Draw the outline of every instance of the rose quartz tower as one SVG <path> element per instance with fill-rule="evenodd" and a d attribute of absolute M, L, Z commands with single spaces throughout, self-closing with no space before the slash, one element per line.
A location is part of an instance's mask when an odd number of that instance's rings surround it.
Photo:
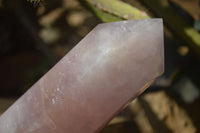
<path fill-rule="evenodd" d="M 162 19 L 148 19 L 144 20 L 133 20 L 101 24 L 97 26 L 64 57 L 47 73 L 36 83 L 18 100 L 0 117 L 0 133 L 92 133 L 97 132 L 112 118 L 130 101 L 140 94 L 144 89 L 148 87 L 153 80 L 162 74 L 164 69 L 163 28 Z"/>

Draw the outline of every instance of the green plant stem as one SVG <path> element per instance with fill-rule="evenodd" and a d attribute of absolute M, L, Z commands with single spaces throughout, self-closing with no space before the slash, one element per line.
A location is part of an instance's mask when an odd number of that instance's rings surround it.
<path fill-rule="evenodd" d="M 193 27 L 189 25 L 181 18 L 179 14 L 177 14 L 175 10 L 171 7 L 170 6 L 167 0 L 141 0 L 141 2 L 145 4 L 149 9 L 150 7 L 152 11 L 157 15 L 161 17 L 163 17 L 164 21 L 171 30 L 184 42 L 189 45 L 198 57 L 200 57 L 200 35 Z"/>

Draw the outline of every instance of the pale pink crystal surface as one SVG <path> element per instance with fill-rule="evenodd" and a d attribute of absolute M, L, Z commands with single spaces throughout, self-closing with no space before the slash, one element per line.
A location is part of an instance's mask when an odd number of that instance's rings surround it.
<path fill-rule="evenodd" d="M 17 101 L 0 117 L 0 133 L 92 133 L 96 132 L 102 127 L 130 101 L 132 100 L 147 87 L 147 83 L 153 80 L 162 74 L 164 69 L 163 32 L 163 28 L 162 19 L 147 19 L 145 20 L 133 20 L 110 23 L 104 24 L 100 24 L 93 29 L 83 40 L 64 57 L 46 74 Z"/>

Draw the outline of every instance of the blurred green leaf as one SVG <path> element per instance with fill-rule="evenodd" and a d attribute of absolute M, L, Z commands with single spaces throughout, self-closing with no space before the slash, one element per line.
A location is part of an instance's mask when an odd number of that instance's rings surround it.
<path fill-rule="evenodd" d="M 88 8 L 98 17 L 104 22 L 110 22 L 123 20 L 132 19 L 145 19 L 149 18 L 149 17 L 145 12 L 138 9 L 128 4 L 118 0 L 79 0 L 82 4 Z"/>

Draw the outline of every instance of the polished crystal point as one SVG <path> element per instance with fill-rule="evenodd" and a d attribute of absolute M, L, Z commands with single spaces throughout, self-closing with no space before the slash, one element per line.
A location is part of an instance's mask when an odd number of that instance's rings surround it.
<path fill-rule="evenodd" d="M 151 84 L 153 80 L 162 74 L 164 69 L 163 30 L 163 26 L 162 19 L 147 19 L 145 20 L 133 20 L 101 24 L 97 26 L 64 57 L 47 73 L 36 83 L 18 100 L 0 117 L 0 133 L 92 133 L 97 132 L 112 118 L 125 107 L 126 104 L 132 100 Z"/>

